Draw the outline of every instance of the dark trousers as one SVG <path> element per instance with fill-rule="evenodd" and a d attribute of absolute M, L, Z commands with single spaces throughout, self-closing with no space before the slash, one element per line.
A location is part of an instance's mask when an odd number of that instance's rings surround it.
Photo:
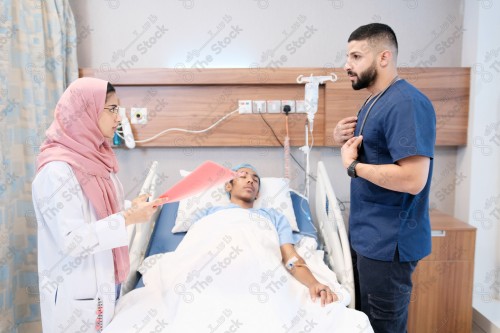
<path fill-rule="evenodd" d="M 355 269 L 356 295 L 356 308 L 362 311 L 368 316 L 375 333 L 406 333 L 408 309 L 412 288 L 411 276 L 418 262 L 417 261 L 407 262 L 399 262 L 399 254 L 397 248 L 393 262 L 380 261 L 367 258 L 353 251 L 353 265 Z"/>

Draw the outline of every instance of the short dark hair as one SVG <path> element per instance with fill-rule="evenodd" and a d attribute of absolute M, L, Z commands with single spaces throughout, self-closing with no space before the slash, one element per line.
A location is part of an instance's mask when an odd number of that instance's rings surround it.
<path fill-rule="evenodd" d="M 398 51 L 398 44 L 396 36 L 392 28 L 385 24 L 379 23 L 373 23 L 361 26 L 351 33 L 348 39 L 348 42 L 355 41 L 368 40 L 369 43 L 373 45 L 374 44 L 383 41 L 387 42 L 395 48 L 396 52 Z"/>

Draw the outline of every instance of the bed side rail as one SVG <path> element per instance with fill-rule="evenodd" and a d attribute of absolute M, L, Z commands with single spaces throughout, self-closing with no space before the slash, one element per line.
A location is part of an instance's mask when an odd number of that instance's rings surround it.
<path fill-rule="evenodd" d="M 349 243 L 345 226 L 341 211 L 334 191 L 327 173 L 323 161 L 318 161 L 315 208 L 320 239 L 324 245 L 324 249 L 326 253 L 327 262 L 336 274 L 339 281 L 343 286 L 347 288 L 351 296 L 350 308 L 354 308 L 355 297 L 353 269 Z"/>

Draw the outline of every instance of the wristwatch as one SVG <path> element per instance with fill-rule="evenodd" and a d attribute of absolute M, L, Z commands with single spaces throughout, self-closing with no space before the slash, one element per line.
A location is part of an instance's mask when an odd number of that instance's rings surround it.
<path fill-rule="evenodd" d="M 358 177 L 355 170 L 356 165 L 360 162 L 358 160 L 354 160 L 349 166 L 347 169 L 347 173 L 350 177 L 355 178 L 357 178 Z"/>

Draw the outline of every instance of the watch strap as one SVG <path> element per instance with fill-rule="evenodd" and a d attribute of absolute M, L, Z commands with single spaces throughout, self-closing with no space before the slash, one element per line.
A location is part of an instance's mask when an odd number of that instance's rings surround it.
<path fill-rule="evenodd" d="M 358 177 L 355 170 L 356 165 L 360 162 L 358 160 L 354 160 L 349 166 L 347 169 L 347 172 L 349 176 L 353 178 L 357 178 Z"/>

